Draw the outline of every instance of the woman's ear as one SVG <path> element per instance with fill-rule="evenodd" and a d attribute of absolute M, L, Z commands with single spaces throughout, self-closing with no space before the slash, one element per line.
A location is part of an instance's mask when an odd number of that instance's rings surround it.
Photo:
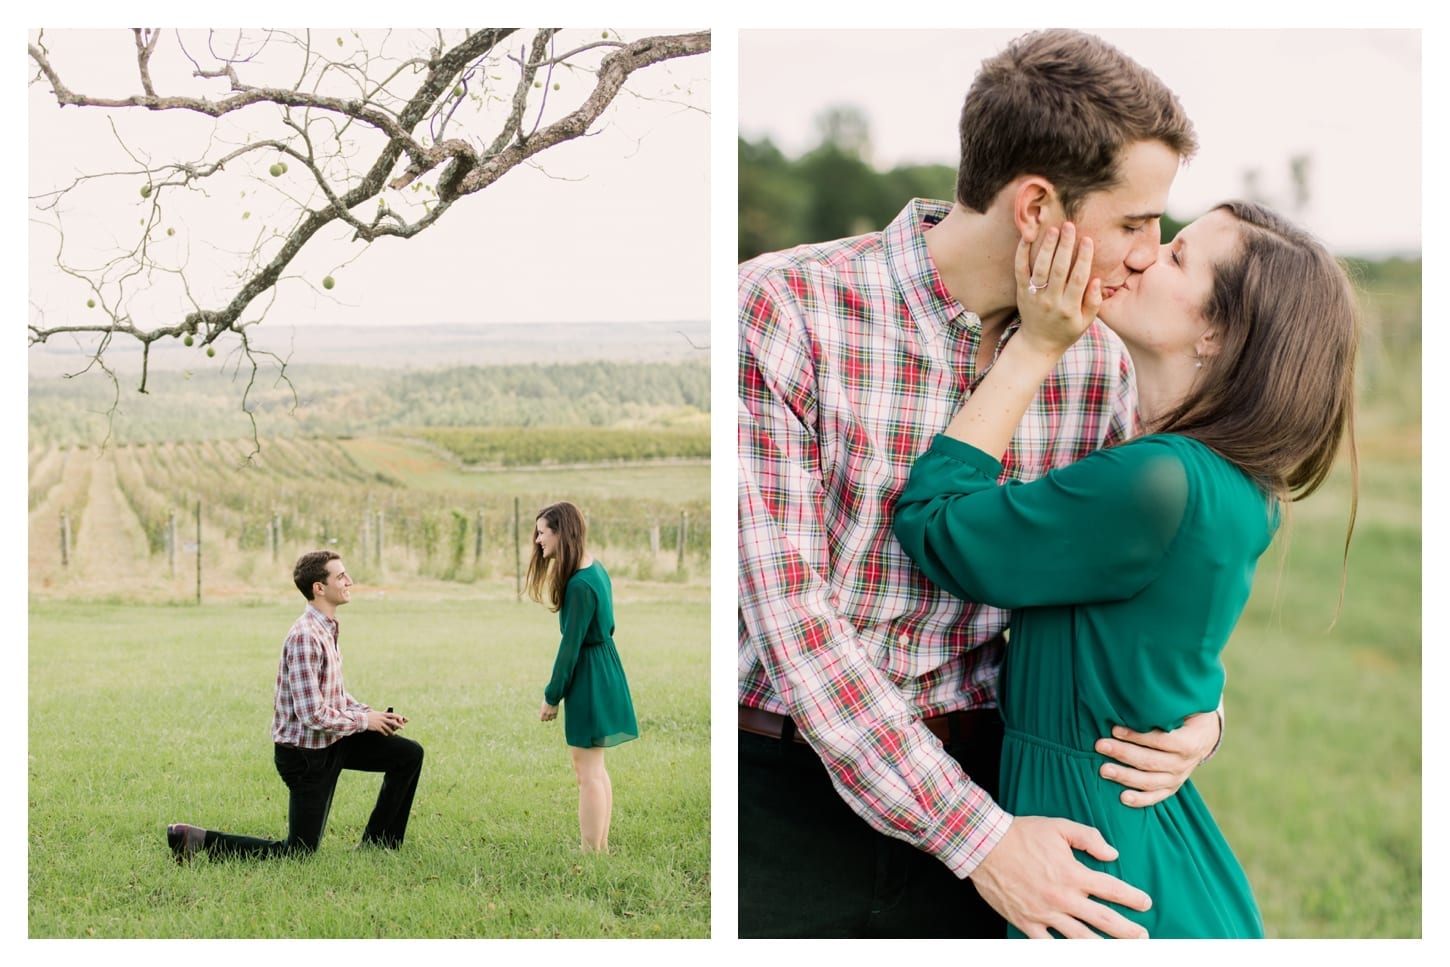
<path fill-rule="evenodd" d="M 1047 179 L 1036 175 L 1025 175 L 1014 181 L 1011 194 L 1013 219 L 1019 235 L 1030 243 L 1034 243 L 1042 231 L 1049 227 L 1059 224 L 1064 220 L 1054 187 Z"/>
<path fill-rule="evenodd" d="M 1221 350 L 1221 342 L 1219 336 L 1219 330 L 1215 327 L 1208 327 L 1195 342 L 1195 353 L 1202 358 L 1207 358 L 1215 355 Z"/>

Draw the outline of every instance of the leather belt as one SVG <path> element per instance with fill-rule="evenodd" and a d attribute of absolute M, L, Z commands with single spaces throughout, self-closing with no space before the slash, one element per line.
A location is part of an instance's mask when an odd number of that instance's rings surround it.
<path fill-rule="evenodd" d="M 921 720 L 924 725 L 943 742 L 968 741 L 998 714 L 995 709 L 977 709 L 949 713 Z M 805 745 L 804 739 L 791 718 L 779 714 L 741 705 L 739 709 L 739 730 L 745 732 L 785 741 L 791 740 Z"/>

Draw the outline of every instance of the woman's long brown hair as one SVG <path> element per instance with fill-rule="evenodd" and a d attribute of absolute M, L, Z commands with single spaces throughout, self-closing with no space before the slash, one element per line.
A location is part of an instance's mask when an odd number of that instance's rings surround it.
<path fill-rule="evenodd" d="M 580 561 L 584 558 L 587 525 L 581 511 L 572 503 L 565 501 L 550 505 L 537 513 L 533 535 L 534 541 L 525 580 L 529 596 L 536 602 L 549 604 L 550 610 L 556 612 L 561 608 L 568 581 L 578 569 Z M 538 533 L 537 522 L 541 518 L 558 537 L 558 549 L 554 557 L 546 560 L 537 542 Z M 543 596 L 546 583 L 548 587 L 548 602 Z"/>
<path fill-rule="evenodd" d="M 1199 385 L 1182 404 L 1146 431 L 1182 434 L 1197 439 L 1240 467 L 1283 507 L 1312 494 L 1324 482 L 1346 437 L 1351 475 L 1351 501 L 1340 596 L 1342 602 L 1348 549 L 1357 510 L 1358 466 L 1355 432 L 1355 364 L 1361 323 L 1354 288 L 1344 268 L 1317 239 L 1273 211 L 1253 203 L 1234 201 L 1217 206 L 1241 223 L 1241 243 L 1236 253 L 1218 266 L 1204 317 L 1217 332 L 1219 352 L 1204 359 Z"/>

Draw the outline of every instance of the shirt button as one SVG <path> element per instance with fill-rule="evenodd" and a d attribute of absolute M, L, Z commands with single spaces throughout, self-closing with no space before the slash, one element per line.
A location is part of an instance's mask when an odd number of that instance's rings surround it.
<path fill-rule="evenodd" d="M 898 644 L 902 649 L 909 648 L 911 642 L 910 635 L 904 631 L 898 638 Z"/>

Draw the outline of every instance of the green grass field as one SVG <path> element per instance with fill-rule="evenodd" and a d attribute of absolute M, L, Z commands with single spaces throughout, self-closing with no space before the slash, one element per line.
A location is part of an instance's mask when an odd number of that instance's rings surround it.
<path fill-rule="evenodd" d="M 538 708 L 557 642 L 557 618 L 540 605 L 514 599 L 511 586 L 491 594 L 439 584 L 426 593 L 380 595 L 362 587 L 340 616 L 349 690 L 360 700 L 409 715 L 407 733 L 425 746 L 426 761 L 405 845 L 399 852 L 353 851 L 377 791 L 378 776 L 344 772 L 319 853 L 305 860 L 173 863 L 163 827 L 178 821 L 281 839 L 286 833 L 286 790 L 271 764 L 270 706 L 280 642 L 303 600 L 281 596 L 273 603 L 167 607 L 136 604 L 31 602 L 29 651 L 29 935 L 33 938 L 245 937 L 422 938 L 527 937 L 704 937 L 710 930 L 709 600 L 707 587 L 616 582 L 618 640 L 633 693 L 643 736 L 606 754 L 616 796 L 610 856 L 589 856 L 578 851 L 577 798 L 560 722 L 539 723 Z"/>

